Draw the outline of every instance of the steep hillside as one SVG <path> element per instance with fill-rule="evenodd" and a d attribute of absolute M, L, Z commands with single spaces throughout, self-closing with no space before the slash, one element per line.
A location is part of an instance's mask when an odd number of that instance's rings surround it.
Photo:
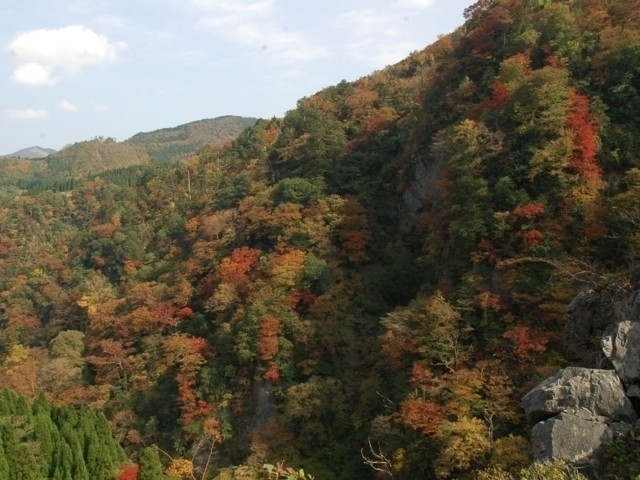
<path fill-rule="evenodd" d="M 181 478 L 314 478 L 318 480 L 366 478 L 488 479 L 581 478 L 564 465 L 533 466 L 520 399 L 531 386 L 577 358 L 568 356 L 564 340 L 567 304 L 580 290 L 595 289 L 611 302 L 629 290 L 628 274 L 638 261 L 640 93 L 640 2 L 481 0 L 465 11 L 466 24 L 401 62 L 353 82 L 344 82 L 302 99 L 283 119 L 260 120 L 227 146 L 207 146 L 182 163 L 141 166 L 132 183 L 86 178 L 65 194 L 5 195 L 0 213 L 0 384 L 30 397 L 41 391 L 58 403 L 101 407 L 132 458 L 150 444 L 165 450 L 168 470 Z M 601 478 L 616 478 L 613 472 L 632 471 L 636 451 L 620 455 L 614 444 L 604 463 Z M 65 376 L 45 375 L 59 357 L 75 361 L 79 368 Z M 82 339 L 73 349 L 57 354 L 52 345 L 69 334 Z"/>

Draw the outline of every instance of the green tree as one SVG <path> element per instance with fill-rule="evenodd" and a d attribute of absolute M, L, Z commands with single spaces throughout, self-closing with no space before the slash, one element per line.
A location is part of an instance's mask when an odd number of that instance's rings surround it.
<path fill-rule="evenodd" d="M 73 474 L 74 470 L 73 463 L 73 454 L 68 443 L 62 442 L 53 463 L 53 480 L 75 480 Z"/>
<path fill-rule="evenodd" d="M 160 460 L 157 448 L 149 447 L 145 447 L 140 454 L 139 465 L 138 480 L 166 480 L 166 477 L 163 472 L 163 468 Z"/>
<path fill-rule="evenodd" d="M 8 480 L 39 480 L 41 470 L 32 450 L 33 446 L 22 442 L 13 426 L 9 425 L 4 425 L 0 427 L 0 433 L 4 450 L 9 468 L 9 473 Z"/>
<path fill-rule="evenodd" d="M 43 413 L 39 413 L 33 416 L 33 435 L 39 445 L 37 452 L 37 457 L 41 465 L 41 470 L 44 477 L 48 477 L 54 469 L 56 457 L 61 445 L 61 439 L 57 428 L 48 414 Z"/>
<path fill-rule="evenodd" d="M 269 156 L 269 160 L 273 169 L 279 177 L 292 176 L 311 178 L 329 174 L 342 156 L 343 147 L 346 142 L 346 137 L 341 122 L 334 117 L 323 112 L 313 106 L 300 102 L 297 108 L 287 113 L 284 119 L 281 133 L 275 143 L 272 151 Z"/>
<path fill-rule="evenodd" d="M 9 478 L 10 468 L 8 460 L 4 446 L 4 441 L 3 443 L 2 438 L 0 435 L 0 478 Z"/>

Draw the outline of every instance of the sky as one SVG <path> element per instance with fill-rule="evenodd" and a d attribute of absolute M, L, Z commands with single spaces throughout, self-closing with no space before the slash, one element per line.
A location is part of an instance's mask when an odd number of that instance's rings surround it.
<path fill-rule="evenodd" d="M 31 0 L 0 0 L 0 156 L 34 145 L 58 150 L 69 144 L 98 137 L 109 137 L 122 141 L 138 133 L 176 126 L 187 122 L 226 115 L 266 118 L 279 117 L 295 107 L 298 100 L 343 80 L 352 81 L 397 62 L 437 40 L 438 35 L 450 33 L 464 22 L 462 13 L 474 0 Z"/>

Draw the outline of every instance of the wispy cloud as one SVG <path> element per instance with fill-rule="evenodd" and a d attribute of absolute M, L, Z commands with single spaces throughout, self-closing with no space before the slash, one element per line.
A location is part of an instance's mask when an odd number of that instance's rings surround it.
<path fill-rule="evenodd" d="M 292 32 L 267 26 L 255 24 L 241 24 L 233 27 L 229 32 L 236 42 L 250 46 L 259 47 L 262 51 L 262 53 L 273 59 L 286 62 L 304 61 L 322 57 L 327 55 L 327 51 L 323 46 L 315 45 L 304 38 L 304 36 L 298 32 Z"/>
<path fill-rule="evenodd" d="M 6 112 L 9 118 L 13 119 L 26 120 L 33 120 L 45 118 L 48 116 L 48 111 L 44 109 L 11 109 Z"/>
<path fill-rule="evenodd" d="M 103 104 L 97 104 L 95 105 L 94 106 L 94 110 L 99 113 L 108 113 L 112 111 L 111 107 L 109 105 Z"/>
<path fill-rule="evenodd" d="M 334 26 L 346 37 L 342 50 L 352 59 L 356 62 L 369 65 L 378 68 L 398 62 L 412 51 L 419 49 L 422 45 L 411 40 L 411 36 L 408 32 L 407 16 L 401 11 L 390 8 L 354 10 L 346 12 L 335 18 Z M 396 6 L 425 8 L 433 4 L 432 0 L 395 0 Z"/>
<path fill-rule="evenodd" d="M 301 32 L 288 30 L 278 27 L 274 19 L 275 15 L 274 4 L 273 0 L 249 0 L 241 1 L 219 0 L 191 0 L 191 5 L 197 8 L 203 16 L 198 24 L 201 28 L 209 30 L 221 37 L 238 45 L 250 48 L 260 54 L 260 58 L 282 62 L 293 62 L 310 60 L 326 56 L 329 52 L 324 46 L 316 44 L 305 37 Z"/>
<path fill-rule="evenodd" d="M 191 5 L 199 9 L 213 11 L 218 11 L 242 15 L 262 13 L 269 9 L 273 6 L 273 0 L 194 0 L 190 0 Z"/>
<path fill-rule="evenodd" d="M 96 21 L 101 24 L 113 27 L 122 28 L 126 26 L 128 22 L 125 18 L 119 16 L 111 15 L 105 14 L 107 15 L 102 15 L 97 18 Z"/>
<path fill-rule="evenodd" d="M 77 106 L 66 99 L 65 99 L 61 101 L 57 105 L 60 110 L 62 110 L 72 112 L 74 112 L 78 110 Z"/>
<path fill-rule="evenodd" d="M 346 50 L 351 57 L 360 62 L 374 66 L 384 66 L 393 64 L 405 58 L 409 53 L 418 49 L 420 45 L 409 42 L 404 42 L 400 41 L 386 44 L 377 43 L 366 39 L 346 45 Z"/>
<path fill-rule="evenodd" d="M 422 8 L 426 8 L 431 6 L 434 2 L 434 0 L 397 0 L 397 3 L 404 6 Z"/>
<path fill-rule="evenodd" d="M 68 73 L 75 73 L 90 65 L 95 65 L 115 61 L 118 57 L 118 52 L 127 45 L 123 42 L 112 42 L 106 36 L 98 34 L 89 29 L 79 25 L 74 25 L 59 29 L 40 29 L 20 34 L 8 45 L 7 50 L 14 55 L 19 65 L 13 72 L 12 79 L 18 83 L 32 86 L 49 85 L 54 83 L 59 79 L 53 76 L 53 71 L 62 71 Z"/>
<path fill-rule="evenodd" d="M 349 11 L 339 16 L 336 21 L 337 25 L 352 32 L 352 35 L 363 35 L 373 33 L 377 35 L 384 34 L 394 34 L 398 32 L 393 26 L 393 17 L 388 14 L 381 12 L 377 12 L 373 10 L 361 10 L 359 11 Z"/>

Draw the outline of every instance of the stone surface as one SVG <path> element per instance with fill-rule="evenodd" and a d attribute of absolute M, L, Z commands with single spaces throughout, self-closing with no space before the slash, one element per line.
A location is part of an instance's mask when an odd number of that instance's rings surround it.
<path fill-rule="evenodd" d="M 534 460 L 542 461 L 560 459 L 580 468 L 580 472 L 593 479 L 602 478 L 608 466 L 601 462 L 600 452 L 604 444 L 624 439 L 628 441 L 640 438 L 640 421 L 632 405 L 640 406 L 640 289 L 627 299 L 616 304 L 614 313 L 607 296 L 595 291 L 585 292 L 577 296 L 568 308 L 569 316 L 565 333 L 568 358 L 587 366 L 596 365 L 605 366 L 611 370 L 570 367 L 562 370 L 527 393 L 522 401 L 528 420 L 534 424 L 531 436 Z M 640 287 L 640 267 L 634 271 L 631 279 L 635 289 Z M 603 356 L 594 351 L 594 338 L 599 337 Z M 605 327 L 607 332 L 597 335 Z"/>
<path fill-rule="evenodd" d="M 579 410 L 574 413 L 564 412 L 555 417 L 538 423 L 533 427 L 531 435 L 533 459 L 539 461 L 552 461 L 558 459 L 562 459 L 576 466 L 596 463 L 599 452 L 604 443 L 613 441 L 627 434 L 631 428 L 631 424 L 617 423 L 609 424 L 599 421 L 590 417 L 590 412 Z"/>
<path fill-rule="evenodd" d="M 637 415 L 630 400 L 625 394 L 624 388 L 615 371 L 582 368 L 578 367 L 568 367 L 542 382 L 523 397 L 522 402 L 528 421 L 533 424 L 547 419 L 565 411 L 587 410 L 591 417 L 603 416 L 613 421 L 636 421 Z"/>
<path fill-rule="evenodd" d="M 637 290 L 628 298 L 617 303 L 615 307 L 615 316 L 617 322 L 627 321 L 634 322 L 640 322 L 640 290 Z"/>
<path fill-rule="evenodd" d="M 628 386 L 633 384 L 640 383 L 640 323 L 628 321 L 623 321 L 618 324 L 602 338 L 602 348 L 605 355 L 610 360 L 623 383 Z"/>
<path fill-rule="evenodd" d="M 600 339 L 608 327 L 613 324 L 613 314 L 608 296 L 594 290 L 579 293 L 571 302 L 567 308 L 568 316 L 565 326 L 564 340 L 567 358 L 573 362 L 575 366 L 596 367 L 601 359 Z"/>
<path fill-rule="evenodd" d="M 410 217 L 416 220 L 420 212 L 425 205 L 433 201 L 442 194 L 438 187 L 437 180 L 448 159 L 445 149 L 435 143 L 430 150 L 428 159 L 418 162 L 415 168 L 414 178 L 410 185 L 403 193 L 403 200 L 409 212 Z"/>

